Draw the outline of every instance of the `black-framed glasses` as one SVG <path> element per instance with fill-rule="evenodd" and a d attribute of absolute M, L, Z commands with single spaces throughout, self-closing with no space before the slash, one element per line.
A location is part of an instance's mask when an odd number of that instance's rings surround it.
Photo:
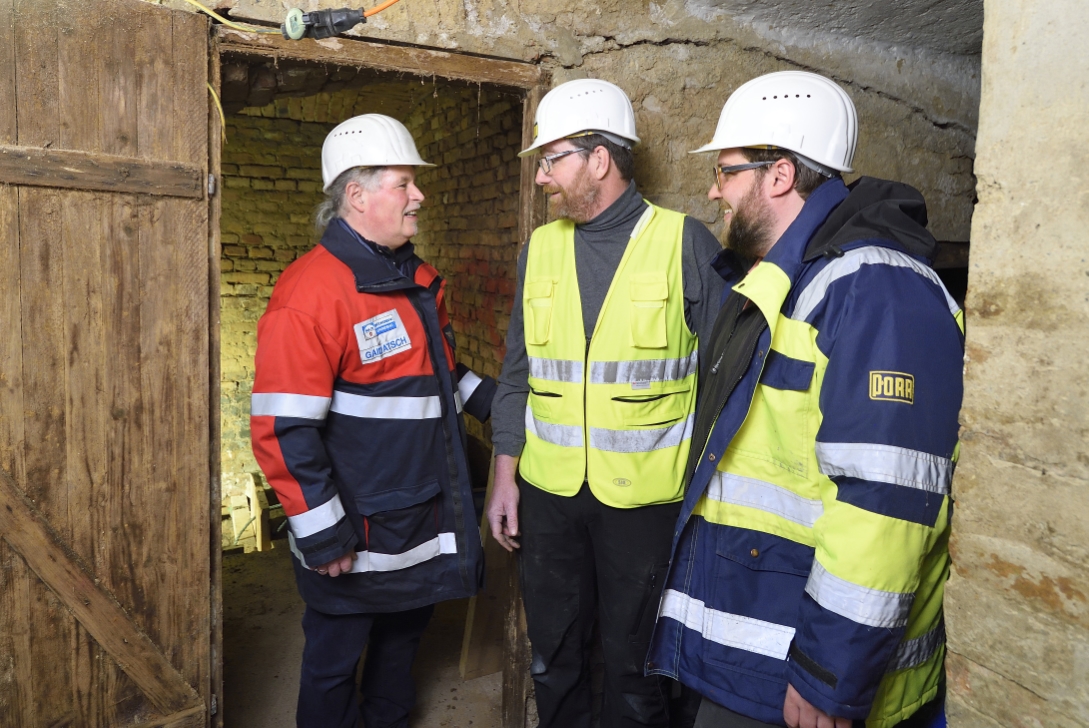
<path fill-rule="evenodd" d="M 538 161 L 539 168 L 545 175 L 550 175 L 552 170 L 552 164 L 554 161 L 569 155 L 589 151 L 576 148 L 541 157 Z"/>
<path fill-rule="evenodd" d="M 775 161 L 764 161 L 733 165 L 715 165 L 713 170 L 714 174 L 714 183 L 720 191 L 726 178 L 733 174 L 744 171 L 769 166 L 775 163 Z"/>

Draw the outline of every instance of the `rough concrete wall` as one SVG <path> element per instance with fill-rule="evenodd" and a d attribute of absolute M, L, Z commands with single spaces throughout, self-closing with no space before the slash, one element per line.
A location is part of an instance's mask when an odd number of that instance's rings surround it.
<path fill-rule="evenodd" d="M 1089 99 L 1089 6 L 1082 0 L 987 0 L 983 56 L 983 87 L 978 146 L 979 203 L 974 217 L 967 307 L 969 320 L 962 458 L 955 478 L 954 565 L 946 605 L 950 642 L 950 724 L 956 726 L 1089 726 L 1089 447 L 1089 379 L 1085 363 L 1089 352 L 1089 175 L 1089 128 L 1085 125 Z"/>
<path fill-rule="evenodd" d="M 478 373 L 497 377 L 505 354 L 505 340 L 516 276 L 516 261 L 519 247 L 518 228 L 520 164 L 516 154 L 520 150 L 522 117 L 520 97 L 474 86 L 469 88 L 446 87 L 422 99 L 405 122 L 416 140 L 423 158 L 439 166 L 420 170 L 418 182 L 426 197 L 420 217 L 420 232 L 414 240 L 419 255 L 437 268 L 447 281 L 448 305 L 458 342 L 457 359 Z M 465 418 L 469 432 L 490 445 L 490 427 L 484 428 L 474 418 Z"/>
<path fill-rule="evenodd" d="M 314 246 L 311 211 L 321 200 L 320 148 L 332 124 L 306 123 L 292 118 L 276 118 L 277 107 L 269 106 L 262 112 L 272 118 L 244 115 L 228 116 L 226 130 L 228 143 L 223 147 L 221 298 L 221 463 L 224 501 L 243 492 L 237 476 L 259 470 L 250 447 L 249 415 L 253 376 L 257 321 L 264 312 L 278 276 L 291 262 Z M 304 116 L 300 98 L 281 103 L 280 114 Z M 321 116 L 311 108 L 309 117 Z"/>
<path fill-rule="evenodd" d="M 873 23 L 817 23 L 825 14 L 817 9 L 807 14 L 788 12 L 797 2 L 760 4 L 714 0 L 608 0 L 592 3 L 569 0 L 435 0 L 427 2 L 404 0 L 352 31 L 362 36 L 539 62 L 553 69 L 556 83 L 586 74 L 614 81 L 630 94 L 637 110 L 640 134 L 647 141 L 638 152 L 641 187 L 652 200 L 687 211 L 710 223 L 718 216 L 705 198 L 710 160 L 684 154 L 709 140 L 722 105 L 734 87 L 754 76 L 772 70 L 806 68 L 830 75 L 843 85 L 861 112 L 859 174 L 899 178 L 920 188 L 931 206 L 932 231 L 942 240 L 967 240 L 974 197 L 971 170 L 978 101 L 978 55 L 948 52 L 973 48 L 951 38 L 924 47 L 917 44 L 920 36 L 942 36 L 979 22 L 979 0 L 943 0 L 926 4 L 942 17 L 963 16 L 975 19 L 968 23 L 928 23 L 927 34 L 919 33 L 918 2 L 836 2 L 836 6 L 860 6 L 865 16 L 900 17 L 897 23 L 882 22 L 880 35 Z M 281 21 L 282 8 L 264 0 L 223 0 L 234 7 L 234 16 Z M 334 7 L 340 0 L 314 0 L 313 7 Z"/>

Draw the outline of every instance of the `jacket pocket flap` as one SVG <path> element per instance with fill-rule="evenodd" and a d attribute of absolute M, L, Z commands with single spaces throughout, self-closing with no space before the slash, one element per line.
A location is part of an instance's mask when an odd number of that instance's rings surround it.
<path fill-rule="evenodd" d="M 769 352 L 760 381 L 764 385 L 777 389 L 803 391 L 808 390 L 812 381 L 816 363 L 791 358 L 773 349 Z"/>
<path fill-rule="evenodd" d="M 635 274 L 630 278 L 630 301 L 663 301 L 668 299 L 668 283 L 664 273 L 654 272 L 655 273 Z"/>
<path fill-rule="evenodd" d="M 539 298 L 551 298 L 553 294 L 554 281 L 551 279 L 538 279 L 527 280 L 525 283 L 525 297 L 530 299 Z"/>
<path fill-rule="evenodd" d="M 441 488 L 438 480 L 431 480 L 418 485 L 408 486 L 356 496 L 355 503 L 360 514 L 364 516 L 371 516 L 377 513 L 402 509 L 417 505 L 439 495 Z"/>
<path fill-rule="evenodd" d="M 805 576 L 811 571 L 814 555 L 814 548 L 775 535 L 756 531 L 736 529 L 738 533 L 720 533 L 716 543 L 716 551 L 717 555 L 743 565 L 754 571 L 770 571 Z"/>

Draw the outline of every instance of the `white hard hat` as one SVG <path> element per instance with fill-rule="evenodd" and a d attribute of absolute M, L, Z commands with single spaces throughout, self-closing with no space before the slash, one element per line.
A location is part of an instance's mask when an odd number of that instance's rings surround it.
<path fill-rule="evenodd" d="M 533 144 L 519 153 L 520 157 L 527 156 L 542 146 L 557 140 L 577 135 L 581 132 L 596 132 L 623 146 L 629 146 L 640 141 L 636 134 L 633 107 L 626 94 L 618 86 L 606 81 L 595 79 L 579 79 L 564 83 L 548 92 L 541 100 L 536 110 Z"/>
<path fill-rule="evenodd" d="M 341 173 L 355 167 L 398 166 L 435 166 L 422 160 L 410 133 L 402 123 L 388 116 L 377 114 L 365 114 L 348 119 L 337 126 L 327 135 L 322 148 L 322 160 L 323 190 L 327 190 Z"/>
<path fill-rule="evenodd" d="M 843 172 L 850 172 L 857 139 L 857 114 L 852 101 L 840 87 L 829 79 L 813 73 L 797 71 L 783 71 L 769 74 L 753 79 L 739 87 L 729 98 L 723 107 L 712 142 L 691 153 L 711 152 L 735 148 L 755 148 L 776 147 L 794 152 L 821 172 L 820 167 Z"/>

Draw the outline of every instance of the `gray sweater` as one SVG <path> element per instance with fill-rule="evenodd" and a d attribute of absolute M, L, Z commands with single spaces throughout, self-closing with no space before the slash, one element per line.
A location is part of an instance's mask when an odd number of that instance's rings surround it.
<path fill-rule="evenodd" d="M 602 305 L 630 238 L 631 233 L 647 205 L 632 181 L 623 195 L 597 217 L 575 228 L 575 255 L 585 334 L 591 338 Z M 517 284 L 507 337 L 507 350 L 492 408 L 492 439 L 496 454 L 519 457 L 525 442 L 525 410 L 529 391 L 528 378 L 529 368 L 524 339 L 522 293 L 529 244 L 523 246 L 519 256 Z M 685 216 L 682 240 L 682 270 L 685 320 L 702 341 L 709 334 L 717 314 L 724 281 L 710 265 L 710 260 L 722 249 L 713 234 L 699 221 Z"/>

